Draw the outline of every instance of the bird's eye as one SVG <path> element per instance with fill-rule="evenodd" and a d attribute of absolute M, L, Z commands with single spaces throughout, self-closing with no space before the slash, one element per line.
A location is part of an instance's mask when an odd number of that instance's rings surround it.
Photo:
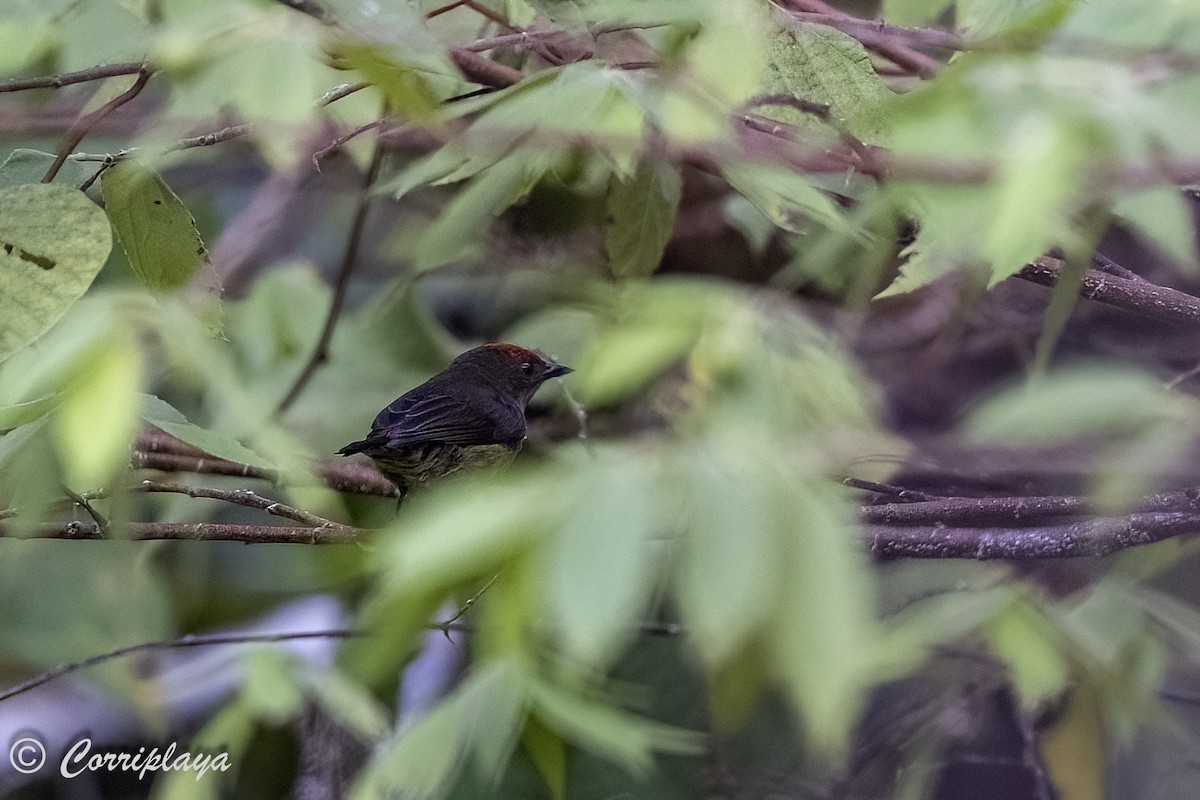
<path fill-rule="evenodd" d="M 532 363 L 528 362 L 523 362 L 520 367 L 522 374 L 526 376 L 529 376 L 533 374 L 534 370 Z"/>

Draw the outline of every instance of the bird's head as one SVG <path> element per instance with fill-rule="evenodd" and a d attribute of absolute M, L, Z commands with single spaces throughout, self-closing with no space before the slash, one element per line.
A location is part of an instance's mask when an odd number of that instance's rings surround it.
<path fill-rule="evenodd" d="M 573 369 L 532 350 L 505 343 L 493 343 L 468 350 L 455 359 L 451 367 L 470 368 L 497 388 L 509 391 L 527 401 L 545 381 L 568 374 Z"/>

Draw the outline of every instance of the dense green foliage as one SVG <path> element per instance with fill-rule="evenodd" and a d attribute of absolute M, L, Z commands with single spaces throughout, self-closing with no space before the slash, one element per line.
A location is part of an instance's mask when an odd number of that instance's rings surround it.
<path fill-rule="evenodd" d="M 957 687 L 975 666 L 941 662 L 955 648 L 995 665 L 1028 718 L 1057 705 L 1060 723 L 1041 752 L 1064 797 L 1095 797 L 1108 749 L 1126 745 L 1151 717 L 1172 642 L 1195 660 L 1200 618 L 1189 603 L 1142 585 L 1195 549 L 1173 541 L 1107 561 L 1084 596 L 1062 594 L 1006 565 L 871 563 L 858 496 L 841 479 L 886 480 L 916 447 L 889 428 L 880 389 L 853 350 L 873 297 L 901 297 L 955 278 L 947 316 L 967 320 L 981 296 L 1051 249 L 1066 262 L 1027 359 L 1037 382 L 989 395 L 950 436 L 957 445 L 1091 442 L 1086 488 L 1104 509 L 1125 510 L 1181 462 L 1200 425 L 1194 398 L 1162 389 L 1163 372 L 1105 361 L 1059 369 L 1053 358 L 1086 265 L 1104 233 L 1117 224 L 1186 277 L 1197 269 L 1192 217 L 1181 187 L 1200 175 L 1200 11 L 1191 3 L 1045 0 L 885 1 L 875 13 L 906 30 L 833 25 L 798 4 L 735 0 L 487 0 L 439 12 L 435 2 L 333 0 L 316 5 L 244 0 L 20 0 L 0 20 L 0 73 L 24 78 L 145 60 L 148 85 L 105 117 L 51 174 L 58 142 L 32 124 L 4 136 L 0 180 L 0 441 L 0 590 L 0 674 L 11 678 L 134 643 L 245 621 L 286 599 L 327 591 L 344 597 L 363 636 L 342 643 L 334 664 L 315 664 L 270 646 L 247 653 L 240 687 L 205 724 L 195 743 L 229 750 L 239 774 L 158 777 L 155 797 L 257 796 L 245 774 L 284 770 L 256 756 L 255 745 L 316 705 L 376 747 L 353 796 L 548 796 L 700 796 L 718 737 L 754 751 L 755 731 L 787 743 L 758 746 L 746 769 L 766 768 L 772 747 L 816 785 L 837 781 L 876 688 L 926 673 Z M 578 371 L 538 397 L 549 411 L 518 464 L 418 492 L 393 516 L 393 501 L 337 492 L 320 479 L 322 461 L 362 433 L 377 410 L 463 349 L 442 323 L 464 307 L 456 330 L 542 348 Z M 149 425 L 215 457 L 278 473 L 278 487 L 207 474 L 192 483 L 272 492 L 294 507 L 365 529 L 356 545 L 44 541 L 75 511 L 62 492 L 89 493 L 111 539 L 128 538 L 134 522 L 256 522 L 256 512 L 174 494 L 141 492 L 129 453 Z M 429 715 L 396 727 L 391 694 L 427 627 L 487 586 L 462 619 L 473 629 L 467 675 Z M 0 94 L 4 120 L 86 119 L 141 79 L 131 71 L 101 80 Z M 685 224 L 735 232 L 744 264 L 771 264 L 767 280 L 738 263 L 720 263 L 717 278 L 659 273 L 665 249 Z M 282 402 L 320 344 L 336 267 L 351 225 L 364 174 L 371 217 L 327 351 L 293 402 Z M 933 718 L 952 701 L 932 696 L 896 767 L 895 796 L 918 797 L 930 787 L 939 746 Z M 156 731 L 165 723 L 160 691 L 120 661 L 87 673 Z M 248 189 L 284 178 L 311 193 L 318 210 L 254 253 L 253 230 L 304 212 L 282 202 L 263 218 Z M 590 415 L 591 434 L 575 421 L 576 399 Z M 796 291 L 824 310 L 803 313 Z"/>

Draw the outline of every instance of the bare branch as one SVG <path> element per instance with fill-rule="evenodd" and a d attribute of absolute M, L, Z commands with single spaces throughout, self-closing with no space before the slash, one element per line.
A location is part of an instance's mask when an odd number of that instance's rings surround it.
<path fill-rule="evenodd" d="M 134 522 L 125 524 L 120 530 L 130 540 L 164 540 L 233 541 L 248 544 L 303 544 L 310 545 L 349 544 L 359 542 L 365 530 L 336 524 L 310 527 L 237 524 L 156 522 Z M 98 540 L 107 538 L 94 522 L 71 521 L 64 523 L 45 523 L 23 532 L 34 538 Z M 10 537 L 14 534 L 0 521 L 0 537 Z"/>
<path fill-rule="evenodd" d="M 136 97 L 142 91 L 154 71 L 148 65 L 142 65 L 132 86 L 94 111 L 81 117 L 67 132 L 55 158 L 42 180 L 43 184 L 51 182 L 58 173 L 68 157 L 93 127 L 118 108 Z"/>
<path fill-rule="evenodd" d="M 75 72 L 24 79 L 11 79 L 0 81 L 0 93 L 42 88 L 60 88 L 69 85 L 114 77 L 141 73 L 149 67 L 143 62 L 127 62 L 96 66 Z"/>
<path fill-rule="evenodd" d="M 1193 328 L 1200 327 L 1200 298 L 1179 291 L 1140 280 L 1132 280 L 1090 269 L 1085 276 L 1080 291 L 1081 296 L 1094 301 L 1140 313 L 1166 323 Z M 1051 288 L 1057 284 L 1063 265 L 1062 261 L 1047 256 L 1021 268 L 1016 277 Z"/>
<path fill-rule="evenodd" d="M 322 528 L 332 527 L 353 530 L 351 527 L 303 510 L 267 498 L 246 489 L 224 490 L 158 482 L 146 480 L 136 487 L 140 491 L 151 493 L 175 493 L 194 498 L 216 499 L 233 504 L 264 511 L 272 515 L 292 520 L 301 524 Z"/>
<path fill-rule="evenodd" d="M 358 255 L 367 216 L 372 200 L 371 190 L 380 172 L 384 156 L 384 149 L 381 136 L 377 135 L 370 164 L 365 174 L 357 208 L 351 225 L 329 308 L 316 345 L 309 359 L 277 407 L 276 415 L 281 416 L 294 404 L 320 366 L 327 362 L 329 345 L 344 305 L 350 277 L 358 261 Z"/>
<path fill-rule="evenodd" d="M 365 635 L 361 632 L 343 629 L 333 629 L 322 631 L 302 631 L 289 633 L 188 635 L 173 639 L 140 643 L 120 648 L 76 662 L 62 665 L 41 673 L 6 689 L 0 690 L 0 702 L 29 691 L 58 678 L 117 658 L 142 652 L 195 647 L 240 644 L 269 643 L 318 638 L 347 638 Z"/>
<path fill-rule="evenodd" d="M 1019 560 L 1109 555 L 1129 548 L 1153 543 L 1179 536 L 1200 533 L 1200 513 L 1139 513 L 1119 518 L 1100 518 L 1060 525 L 1022 528 L 979 528 L 942 526 L 922 527 L 874 526 L 868 530 L 867 545 L 872 553 L 881 557 L 933 558 L 1003 559 Z"/>

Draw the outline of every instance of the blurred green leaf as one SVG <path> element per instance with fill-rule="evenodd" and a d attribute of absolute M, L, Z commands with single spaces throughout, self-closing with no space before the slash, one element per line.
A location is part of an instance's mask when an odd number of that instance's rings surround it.
<path fill-rule="evenodd" d="M 529 191 L 549 166 L 537 152 L 522 151 L 505 157 L 472 179 L 468 187 L 458 193 L 421 237 L 416 247 L 415 264 L 417 269 L 426 270 L 464 258 L 476 252 L 496 216 Z"/>
<path fill-rule="evenodd" d="M 618 278 L 644 278 L 653 273 L 660 263 L 664 249 L 672 234 L 682 190 L 682 181 L 677 166 L 660 161 L 643 159 L 631 181 L 622 181 L 615 178 L 611 181 L 606 198 L 608 221 L 606 228 L 606 242 L 611 273 Z"/>
<path fill-rule="evenodd" d="M 425 120 L 434 117 L 440 106 L 439 99 L 423 74 L 409 65 L 394 59 L 389 49 L 376 45 L 348 44 L 338 48 L 338 55 L 346 61 L 347 65 L 359 72 L 365 81 L 379 88 L 385 97 L 389 109 L 418 120 Z"/>
<path fill-rule="evenodd" d="M 1054 246 L 1071 243 L 1066 233 L 1081 200 L 1080 189 L 1084 172 L 1087 140 L 1086 132 L 1038 116 L 1020 121 L 1013 130 L 1004 149 L 1004 160 L 998 177 L 997 210 L 980 252 L 991 265 L 990 287 L 1010 276 Z"/>
<path fill-rule="evenodd" d="M 40 419 L 50 412 L 58 403 L 62 397 L 56 394 L 26 402 L 0 408 L 0 432 L 4 432 L 36 420 Z"/>
<path fill-rule="evenodd" d="M 872 644 L 879 634 L 873 616 L 873 587 L 849 506 L 834 484 L 795 481 L 786 486 L 773 486 L 775 522 L 787 547 L 776 556 L 781 562 L 781 594 L 775 604 L 775 630 L 771 640 L 773 668 L 801 713 L 805 728 L 816 746 L 831 754 L 843 751 L 863 703 L 873 664 Z"/>
<path fill-rule="evenodd" d="M 1023 385 L 1006 390 L 985 401 L 970 414 L 964 425 L 965 433 L 975 441 L 993 441 L 1010 443 L 1047 443 L 1066 440 L 1089 433 L 1112 437 L 1140 432 L 1159 422 L 1177 422 L 1194 413 L 1187 398 L 1170 393 L 1152 376 L 1132 370 L 1097 364 L 1059 369 Z"/>
<path fill-rule="evenodd" d="M 560 800 L 564 797 L 566 781 L 566 745 L 564 741 L 544 726 L 535 715 L 529 715 L 522 736 L 522 743 L 551 792 L 553 799 Z"/>
<path fill-rule="evenodd" d="M 612 703 L 589 698 L 539 679 L 530 686 L 534 712 L 547 727 L 605 756 L 634 773 L 644 775 L 652 768 L 652 753 L 694 754 L 702 751 L 702 734 L 634 716 L 614 707 Z"/>
<path fill-rule="evenodd" d="M 847 235 L 856 236 L 860 235 L 850 224 L 844 214 L 828 196 L 808 182 L 805 177 L 795 172 L 759 166 L 731 165 L 722 170 L 730 185 L 777 225 L 785 230 L 796 233 L 808 233 L 808 221 L 814 222 Z"/>
<path fill-rule="evenodd" d="M 244 679 L 240 689 L 241 700 L 246 703 L 258 719 L 273 725 L 281 725 L 298 717 L 304 709 L 304 695 L 301 689 L 300 664 L 295 655 L 277 647 L 262 647 L 251 650 L 243 659 Z"/>
<path fill-rule="evenodd" d="M 189 210 L 155 171 L 134 160 L 123 159 L 104 172 L 101 179 L 105 211 L 113 225 L 131 266 L 146 287 L 155 292 L 169 292 L 187 284 L 197 270 L 210 263 L 208 254 Z"/>
<path fill-rule="evenodd" d="M 649 600 L 655 574 L 648 545 L 660 517 L 654 505 L 661 497 L 655 476 L 645 465 L 616 452 L 594 453 L 595 461 L 580 476 L 576 496 L 558 534 L 548 548 L 545 581 L 550 619 L 557 629 L 556 640 L 569 659 L 600 669 L 613 660 L 636 631 L 637 617 Z"/>
<path fill-rule="evenodd" d="M 138 401 L 143 368 L 141 352 L 130 335 L 115 334 L 81 357 L 67 378 L 66 390 L 52 418 L 53 430 L 67 480 L 77 491 L 102 487 L 119 471 L 127 468 L 131 443 L 138 427 Z"/>
<path fill-rule="evenodd" d="M 356 735 L 364 742 L 373 742 L 382 737 L 389 726 L 389 716 L 382 704 L 360 684 L 349 679 L 340 671 L 333 667 L 317 672 L 305 672 L 306 690 L 314 696 L 325 713 Z"/>
<path fill-rule="evenodd" d="M 1023 707 L 1028 709 L 1037 708 L 1041 703 L 1052 700 L 1066 688 L 1070 675 L 1068 662 L 1062 650 L 1063 645 L 1048 621 L 1026 602 L 1017 602 L 992 622 L 987 631 L 987 638 L 994 653 L 1007 664 L 1014 685 Z"/>
<path fill-rule="evenodd" d="M 730 660 L 775 612 L 783 565 L 779 557 L 781 545 L 771 512 L 771 488 L 756 480 L 756 465 L 744 463 L 746 455 L 728 449 L 700 444 L 683 452 L 677 473 L 687 485 L 681 487 L 690 520 L 676 579 L 681 613 L 689 630 L 689 638 L 710 667 L 718 667 Z"/>
<path fill-rule="evenodd" d="M 1189 204 L 1176 186 L 1162 186 L 1118 197 L 1112 211 L 1150 246 L 1172 259 L 1175 264 L 1186 271 L 1193 273 L 1200 269 L 1200 259 L 1197 254 L 1195 222 Z"/>
<path fill-rule="evenodd" d="M 60 319 L 90 285 L 111 250 L 111 232 L 103 212 L 80 191 L 56 184 L 23 184 L 0 189 L 0 362 L 41 335 Z"/>
<path fill-rule="evenodd" d="M 269 469 L 273 465 L 256 453 L 229 436 L 197 426 L 187 421 L 186 417 L 164 401 L 151 395 L 142 394 L 140 398 L 140 416 L 147 423 L 210 455 L 236 462 Z"/>
<path fill-rule="evenodd" d="M 380 747 L 351 796 L 359 800 L 396 794 L 425 798 L 442 796 L 469 757 L 479 748 L 490 754 L 483 761 L 493 772 L 498 766 L 496 752 L 510 752 L 517 739 L 526 698 L 519 672 L 511 662 L 502 661 L 480 667 L 466 678 L 453 694 L 427 715 L 416 721 Z"/>

